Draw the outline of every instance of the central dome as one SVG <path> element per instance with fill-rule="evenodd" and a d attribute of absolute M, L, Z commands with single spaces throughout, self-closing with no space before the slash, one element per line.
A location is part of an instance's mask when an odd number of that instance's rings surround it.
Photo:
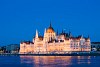
<path fill-rule="evenodd" d="M 49 33 L 54 33 L 54 30 L 52 26 L 51 27 L 51 23 L 50 26 L 47 30 L 46 32 Z"/>

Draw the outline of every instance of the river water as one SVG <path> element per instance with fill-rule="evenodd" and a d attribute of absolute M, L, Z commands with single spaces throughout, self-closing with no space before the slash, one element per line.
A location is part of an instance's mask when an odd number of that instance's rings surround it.
<path fill-rule="evenodd" d="M 80 67 L 78 66 L 83 67 L 100 67 L 100 56 L 0 56 L 0 67 Z"/>

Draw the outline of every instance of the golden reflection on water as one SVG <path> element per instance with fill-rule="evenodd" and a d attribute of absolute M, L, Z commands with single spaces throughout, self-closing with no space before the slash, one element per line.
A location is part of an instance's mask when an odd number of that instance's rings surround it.
<path fill-rule="evenodd" d="M 92 63 L 90 61 L 91 57 L 89 56 L 77 56 L 78 58 L 78 64 L 86 63 L 88 64 Z"/>
<path fill-rule="evenodd" d="M 37 67 L 41 66 L 39 65 L 49 67 L 52 66 L 56 66 L 54 65 L 58 66 L 62 65 L 60 66 L 65 66 L 71 64 L 71 56 L 20 56 L 21 60 L 21 63 L 25 63 L 32 64 L 32 63 Z"/>
<path fill-rule="evenodd" d="M 89 56 L 20 56 L 21 63 L 24 63 L 29 65 L 29 64 L 34 66 L 32 67 L 63 67 L 61 66 L 66 67 L 66 66 L 69 67 L 72 65 L 75 65 L 75 67 L 77 63 L 77 65 L 84 64 L 90 64 L 91 62 L 90 61 L 91 57 Z"/>

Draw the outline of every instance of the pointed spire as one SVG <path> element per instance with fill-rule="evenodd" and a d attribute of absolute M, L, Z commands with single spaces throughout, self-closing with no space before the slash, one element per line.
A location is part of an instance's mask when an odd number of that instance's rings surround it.
<path fill-rule="evenodd" d="M 63 29 L 64 33 L 66 33 L 66 28 Z"/>
<path fill-rule="evenodd" d="M 89 38 L 90 38 L 89 34 L 88 37 Z"/>
<path fill-rule="evenodd" d="M 83 34 L 82 33 L 81 38 L 83 38 Z"/>
<path fill-rule="evenodd" d="M 63 30 L 62 28 L 62 33 L 64 33 Z"/>
<path fill-rule="evenodd" d="M 38 31 L 36 29 L 36 34 L 35 38 L 38 38 Z"/>
<path fill-rule="evenodd" d="M 57 30 L 57 36 L 58 34 L 58 28 Z"/>
<path fill-rule="evenodd" d="M 70 30 L 69 31 L 69 37 L 72 37 Z"/>
<path fill-rule="evenodd" d="M 46 36 L 46 29 L 45 27 L 44 34 L 44 39 Z"/>
<path fill-rule="evenodd" d="M 46 29 L 45 27 L 44 33 L 46 33 Z"/>
<path fill-rule="evenodd" d="M 52 27 L 51 22 L 50 20 L 50 27 Z"/>
<path fill-rule="evenodd" d="M 69 30 L 69 37 L 71 33 Z"/>

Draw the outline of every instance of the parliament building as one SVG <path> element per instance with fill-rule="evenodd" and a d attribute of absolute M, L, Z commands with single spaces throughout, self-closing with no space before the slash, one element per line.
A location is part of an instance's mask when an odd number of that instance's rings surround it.
<path fill-rule="evenodd" d="M 80 52 L 85 51 L 91 51 L 91 44 L 89 36 L 87 37 L 83 37 L 82 35 L 80 36 L 76 36 L 78 37 L 73 36 L 70 32 L 68 33 L 67 33 L 63 31 L 62 32 L 58 34 L 58 32 L 56 33 L 53 28 L 51 24 L 50 25 L 47 29 L 44 30 L 44 36 L 40 36 L 39 37 L 38 32 L 36 29 L 36 34 L 34 38 L 33 37 L 33 41 L 24 41 L 20 43 L 20 52 L 18 53 L 23 54 L 29 54 L 29 53 L 33 54 L 42 53 L 40 54 L 51 53 L 62 53 L 67 52 L 80 51 L 78 52 L 82 51 Z"/>

